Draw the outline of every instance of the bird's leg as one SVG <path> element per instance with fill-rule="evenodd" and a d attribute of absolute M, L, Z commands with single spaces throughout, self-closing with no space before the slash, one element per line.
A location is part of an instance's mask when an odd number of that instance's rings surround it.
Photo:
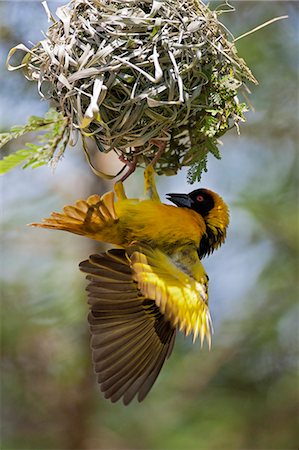
<path fill-rule="evenodd" d="M 159 149 L 155 156 L 146 168 L 144 172 L 144 194 L 145 198 L 148 198 L 154 200 L 160 201 L 160 198 L 156 188 L 154 177 L 154 167 L 156 163 L 159 159 L 165 150 L 167 143 L 168 142 L 160 139 L 151 139 L 150 144 L 156 145 Z"/>
<path fill-rule="evenodd" d="M 158 151 L 151 162 L 150 165 L 154 166 L 156 163 L 160 158 L 164 152 L 166 148 L 167 144 L 167 142 L 166 140 L 158 139 L 151 139 L 149 142 L 157 147 L 158 147 L 159 150 Z"/>
<path fill-rule="evenodd" d="M 119 158 L 119 160 L 125 164 L 128 168 L 127 172 L 124 174 L 120 181 L 121 182 L 125 181 L 136 169 L 137 163 L 136 157 L 133 157 L 132 161 L 127 160 L 124 156 L 125 155 L 120 155 Z"/>
<path fill-rule="evenodd" d="M 150 163 L 146 168 L 144 172 L 144 194 L 145 198 L 148 198 L 153 200 L 160 201 L 160 199 L 157 191 L 155 182 L 154 177 L 154 169 L 153 167 Z"/>
<path fill-rule="evenodd" d="M 114 184 L 114 191 L 116 195 L 117 200 L 122 200 L 127 199 L 124 188 L 123 183 L 122 181 L 119 181 Z"/>
<path fill-rule="evenodd" d="M 150 143 L 158 147 L 158 151 L 152 160 L 147 167 L 144 172 L 144 194 L 145 198 L 151 198 L 149 199 L 160 201 L 155 182 L 154 177 L 154 166 L 164 152 L 167 144 L 167 140 L 157 139 L 151 139 Z M 127 160 L 124 155 L 120 155 L 119 160 L 125 164 L 128 168 L 127 172 L 122 177 L 119 182 L 115 183 L 114 189 L 118 200 L 127 199 L 124 188 L 122 183 L 136 170 L 137 160 L 135 156 L 131 162 Z"/>
<path fill-rule="evenodd" d="M 128 178 L 130 174 L 131 174 L 135 171 L 136 167 L 136 159 L 134 158 L 132 162 L 128 161 L 124 156 L 125 155 L 119 155 L 119 160 L 124 163 L 125 163 L 125 165 L 122 170 L 126 167 L 128 167 L 127 171 L 121 179 L 114 184 L 114 191 L 116 195 L 117 200 L 122 200 L 127 199 L 124 188 L 123 183 L 124 180 Z"/>

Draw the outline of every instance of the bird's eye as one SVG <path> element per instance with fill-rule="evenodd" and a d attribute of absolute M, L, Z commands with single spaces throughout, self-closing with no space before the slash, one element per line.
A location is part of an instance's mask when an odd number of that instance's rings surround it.
<path fill-rule="evenodd" d="M 204 197 L 202 195 L 198 195 L 196 198 L 197 201 L 199 202 L 203 202 L 204 201 Z"/>

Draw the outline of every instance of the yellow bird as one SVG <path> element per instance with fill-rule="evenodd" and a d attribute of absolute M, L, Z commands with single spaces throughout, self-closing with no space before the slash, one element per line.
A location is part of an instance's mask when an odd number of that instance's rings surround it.
<path fill-rule="evenodd" d="M 116 202 L 112 191 L 101 196 L 93 195 L 86 200 L 79 200 L 72 206 L 65 206 L 62 213 L 52 213 L 51 217 L 33 225 L 39 227 L 64 230 L 121 247 L 101 254 L 92 255 L 80 264 L 80 269 L 87 274 L 90 310 L 89 317 L 94 366 L 101 389 L 112 402 L 122 399 L 126 405 L 137 395 L 139 401 L 143 400 L 153 385 L 165 361 L 171 354 L 177 329 L 188 335 L 192 333 L 194 342 L 199 335 L 202 344 L 205 337 L 211 346 L 212 323 L 208 307 L 208 278 L 200 260 L 221 245 L 225 240 L 229 217 L 227 206 L 219 195 L 207 189 L 197 189 L 188 194 L 168 194 L 168 199 L 173 202 L 176 206 L 161 203 L 155 186 L 153 169 L 149 166 L 144 173 L 145 191 L 143 199 L 127 199 L 121 182 L 115 183 Z"/>

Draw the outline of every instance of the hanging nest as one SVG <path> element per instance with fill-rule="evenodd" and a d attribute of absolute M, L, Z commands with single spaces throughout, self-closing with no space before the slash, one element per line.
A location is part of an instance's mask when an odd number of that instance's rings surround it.
<path fill-rule="evenodd" d="M 69 129 L 78 131 L 82 136 L 86 152 L 86 137 L 92 138 L 101 152 L 116 151 L 123 160 L 134 161 L 139 166 L 158 158 L 155 171 L 160 174 L 175 174 L 182 166 L 190 166 L 190 181 L 196 181 L 205 167 L 209 151 L 219 158 L 218 138 L 233 126 L 244 120 L 246 105 L 238 100 L 237 94 L 245 88 L 244 80 L 256 81 L 243 60 L 238 57 L 227 30 L 218 20 L 219 13 L 212 11 L 199 0 L 129 0 L 125 1 L 109 0 L 73 0 L 68 5 L 58 8 L 56 13 L 59 20 L 55 20 L 45 5 L 49 18 L 53 23 L 49 28 L 44 39 L 30 50 L 21 44 L 10 52 L 9 59 L 17 49 L 27 52 L 20 66 L 28 79 L 37 81 L 40 95 L 47 99 L 51 99 L 56 109 L 67 121 Z"/>

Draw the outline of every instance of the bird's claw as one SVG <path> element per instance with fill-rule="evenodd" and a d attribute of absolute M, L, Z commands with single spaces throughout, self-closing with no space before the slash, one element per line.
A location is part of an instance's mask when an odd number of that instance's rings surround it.
<path fill-rule="evenodd" d="M 137 163 L 136 157 L 133 157 L 132 161 L 130 161 L 127 159 L 126 159 L 124 155 L 120 155 L 119 158 L 120 161 L 123 162 L 128 169 L 125 174 L 124 174 L 120 180 L 120 182 L 124 182 L 136 169 Z"/>

